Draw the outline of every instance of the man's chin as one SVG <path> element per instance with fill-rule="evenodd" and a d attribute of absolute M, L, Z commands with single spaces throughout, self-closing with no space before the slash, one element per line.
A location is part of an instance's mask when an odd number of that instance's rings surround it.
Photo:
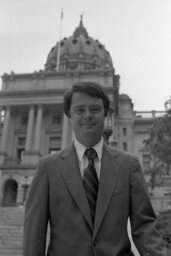
<path fill-rule="evenodd" d="M 85 128 L 84 129 L 84 133 L 91 133 L 95 135 L 96 133 L 95 127 L 87 127 Z"/>
<path fill-rule="evenodd" d="M 93 132 L 89 130 L 88 130 L 83 133 L 81 137 L 77 138 L 78 141 L 84 145 L 88 147 L 91 147 L 95 145 L 100 141 L 101 137 L 102 136 L 97 136 L 97 132 Z"/>

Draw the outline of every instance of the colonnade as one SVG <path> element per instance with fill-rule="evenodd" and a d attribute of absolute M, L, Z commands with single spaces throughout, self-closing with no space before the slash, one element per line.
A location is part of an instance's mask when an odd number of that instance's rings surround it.
<path fill-rule="evenodd" d="M 29 107 L 28 120 L 26 136 L 25 151 L 23 154 L 23 163 L 28 163 L 26 162 L 32 163 L 37 161 L 40 155 L 40 146 L 42 130 L 43 118 L 43 104 L 39 104 L 37 105 L 30 105 Z M 4 108 L 0 107 L 0 111 L 4 110 L 5 112 L 1 134 L 0 155 L 0 164 L 3 164 L 5 157 L 7 154 L 7 143 L 11 143 L 8 141 L 8 137 L 10 126 L 11 114 L 12 110 L 12 106 L 5 106 Z M 65 115 L 63 115 L 62 134 L 61 147 L 63 148 L 67 146 L 71 141 L 72 133 L 71 135 L 71 130 L 68 119 L 67 119 Z M 34 128 L 34 143 L 32 146 L 32 142 L 33 130 Z"/>

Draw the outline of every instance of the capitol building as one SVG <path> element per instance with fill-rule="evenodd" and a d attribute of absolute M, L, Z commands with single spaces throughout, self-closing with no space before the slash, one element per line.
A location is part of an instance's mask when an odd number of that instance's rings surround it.
<path fill-rule="evenodd" d="M 148 138 L 150 129 L 155 118 L 164 114 L 164 111 L 153 111 L 139 112 L 135 110 L 132 100 L 129 95 L 124 94 L 120 94 L 120 75 L 115 73 L 115 69 L 110 54 L 101 41 L 90 36 L 81 19 L 78 26 L 70 37 L 65 37 L 52 47 L 47 55 L 47 59 L 43 70 L 33 72 L 33 73 L 11 73 L 2 75 L 2 88 L 0 92 L 0 197 L 0 207 L 19 206 L 23 205 L 26 199 L 28 190 L 36 170 L 36 165 L 39 158 L 47 154 L 52 154 L 59 151 L 69 145 L 72 141 L 74 137 L 69 121 L 63 112 L 62 105 L 64 92 L 75 83 L 81 81 L 90 81 L 99 83 L 104 88 L 108 95 L 110 100 L 110 110 L 105 121 L 104 138 L 107 143 L 122 150 L 130 152 L 138 156 L 142 164 L 146 180 L 150 191 L 150 179 L 149 175 L 150 161 L 150 156 L 146 146 L 146 142 Z M 169 204 L 165 195 L 170 185 L 166 183 L 167 178 L 158 188 L 151 198 L 156 212 L 167 209 Z"/>

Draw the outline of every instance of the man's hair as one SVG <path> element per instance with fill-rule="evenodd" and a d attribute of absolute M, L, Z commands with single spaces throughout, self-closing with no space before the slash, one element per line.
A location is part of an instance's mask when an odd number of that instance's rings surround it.
<path fill-rule="evenodd" d="M 104 107 L 105 113 L 105 115 L 106 117 L 109 109 L 110 102 L 108 97 L 106 93 L 102 87 L 98 84 L 93 82 L 80 82 L 75 84 L 74 83 L 73 87 L 66 91 L 66 92 L 64 95 L 63 106 L 64 112 L 69 118 L 71 117 L 70 112 L 71 103 L 74 92 L 75 93 L 79 92 L 88 94 L 88 95 L 93 97 L 102 99 Z"/>

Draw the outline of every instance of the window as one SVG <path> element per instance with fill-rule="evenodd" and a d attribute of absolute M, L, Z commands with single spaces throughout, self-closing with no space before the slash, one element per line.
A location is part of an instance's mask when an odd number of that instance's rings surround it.
<path fill-rule="evenodd" d="M 123 144 L 123 150 L 126 151 L 127 151 L 127 143 L 125 141 Z"/>
<path fill-rule="evenodd" d="M 22 148 L 17 148 L 17 160 L 19 160 L 19 162 L 22 158 L 23 151 L 26 149 Z"/>
<path fill-rule="evenodd" d="M 16 155 L 18 161 L 19 159 L 19 162 L 22 158 L 23 151 L 25 151 L 25 147 L 26 139 L 25 137 L 18 137 L 17 140 L 17 144 Z"/>
<path fill-rule="evenodd" d="M 24 137 L 19 137 L 17 143 L 18 146 L 20 147 L 24 147 L 25 146 L 26 138 Z"/>
<path fill-rule="evenodd" d="M 54 153 L 60 150 L 61 148 L 61 138 L 56 136 L 52 136 L 54 137 L 50 137 L 49 140 L 49 151 L 50 155 L 52 153 Z"/>
<path fill-rule="evenodd" d="M 142 163 L 144 171 L 147 172 L 150 170 L 150 155 L 146 154 L 143 154 L 142 157 Z"/>
<path fill-rule="evenodd" d="M 49 154 L 53 154 L 58 152 L 59 150 L 60 152 L 60 148 L 49 148 Z"/>
<path fill-rule="evenodd" d="M 116 141 L 112 141 L 109 143 L 111 147 L 116 147 L 117 149 L 118 145 L 118 142 Z"/>
<path fill-rule="evenodd" d="M 5 111 L 1 111 L 0 116 L 0 128 L 4 127 L 3 126 L 5 115 Z"/>
<path fill-rule="evenodd" d="M 52 125 L 56 125 L 61 124 L 61 120 L 62 118 L 60 114 L 56 114 L 52 116 Z"/>
<path fill-rule="evenodd" d="M 148 172 L 150 169 L 150 163 L 145 161 L 143 161 L 143 168 L 145 172 Z"/>
<path fill-rule="evenodd" d="M 60 145 L 61 140 L 60 137 L 50 137 L 49 142 L 50 147 L 51 146 Z"/>
<path fill-rule="evenodd" d="M 74 44 L 76 44 L 78 42 L 77 39 L 73 39 L 72 42 Z"/>
<path fill-rule="evenodd" d="M 123 135 L 126 136 L 127 134 L 127 128 L 125 127 L 123 127 Z"/>
<path fill-rule="evenodd" d="M 28 121 L 28 116 L 27 115 L 23 115 L 22 117 L 21 115 L 21 125 L 23 126 L 27 125 Z"/>

